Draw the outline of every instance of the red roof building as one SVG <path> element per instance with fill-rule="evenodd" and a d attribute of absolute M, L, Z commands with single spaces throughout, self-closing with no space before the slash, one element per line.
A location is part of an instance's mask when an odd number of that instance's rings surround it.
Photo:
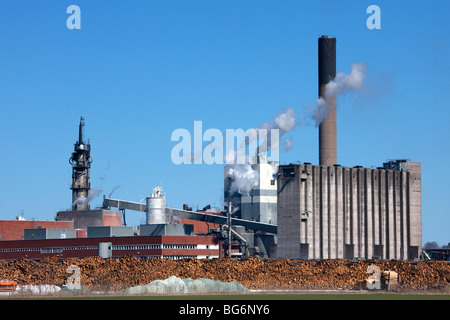
<path fill-rule="evenodd" d="M 49 229 L 55 228 L 66 229 L 70 229 L 74 228 L 74 221 L 48 221 L 26 220 L 0 220 L 0 241 L 11 240 L 22 240 L 24 235 L 24 229 L 50 228 Z"/>

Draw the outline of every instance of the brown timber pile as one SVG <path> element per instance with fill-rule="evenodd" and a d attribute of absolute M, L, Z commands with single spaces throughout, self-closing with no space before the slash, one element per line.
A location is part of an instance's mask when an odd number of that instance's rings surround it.
<path fill-rule="evenodd" d="M 362 261 L 340 260 L 307 261 L 284 259 L 270 259 L 266 260 L 255 258 L 239 260 L 232 260 L 225 258 L 210 260 L 189 259 L 176 261 L 169 259 L 126 257 L 115 259 L 105 259 L 98 257 L 89 257 L 80 259 L 46 258 L 38 261 L 24 260 L 4 261 L 0 259 L 0 279 L 15 279 L 21 284 L 46 284 L 65 285 L 70 274 L 66 272 L 70 264 L 79 266 L 81 273 L 81 285 L 91 289 L 100 288 L 121 289 L 126 287 L 147 284 L 155 280 L 168 278 L 174 276 L 181 278 L 205 278 L 227 282 L 234 281 L 238 282 L 250 289 L 363 289 L 369 274 L 365 272 L 371 264 L 378 266 L 381 272 L 390 270 L 397 272 L 400 278 L 400 287 L 414 289 L 449 288 L 450 278 L 450 264 L 445 262 L 429 261 L 414 263 L 403 261 Z"/>

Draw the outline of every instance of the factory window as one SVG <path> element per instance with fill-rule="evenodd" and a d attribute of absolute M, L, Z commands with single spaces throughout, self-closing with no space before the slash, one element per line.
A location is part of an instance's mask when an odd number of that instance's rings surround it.
<path fill-rule="evenodd" d="M 41 248 L 41 254 L 58 253 L 62 253 L 63 251 L 63 249 L 61 248 Z"/>
<path fill-rule="evenodd" d="M 169 244 L 165 244 L 164 246 L 163 244 L 163 249 L 196 249 L 197 246 L 195 245 L 181 245 Z"/>
<path fill-rule="evenodd" d="M 293 178 L 295 175 L 295 169 L 291 167 L 287 168 L 283 168 L 282 170 L 282 174 L 284 178 Z"/>
<path fill-rule="evenodd" d="M 78 246 L 76 247 L 68 247 L 62 248 L 65 250 L 95 250 L 99 248 L 96 246 Z"/>
<path fill-rule="evenodd" d="M 33 248 L 16 248 L 14 249 L 0 249 L 0 252 L 6 253 L 7 252 L 29 252 L 38 251 L 41 249 Z"/>
<path fill-rule="evenodd" d="M 161 247 L 161 245 L 115 245 L 111 248 L 114 250 L 145 250 L 156 249 L 160 249 Z"/>
<path fill-rule="evenodd" d="M 160 258 L 166 258 L 174 260 L 179 260 L 187 258 L 197 258 L 197 256 L 191 255 L 187 256 L 173 255 L 165 255 Z"/>
<path fill-rule="evenodd" d="M 271 185 L 275 185 L 275 180 L 271 180 Z"/>

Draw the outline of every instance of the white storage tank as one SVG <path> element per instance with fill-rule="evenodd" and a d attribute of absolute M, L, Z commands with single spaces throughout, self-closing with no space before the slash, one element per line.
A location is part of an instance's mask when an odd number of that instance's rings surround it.
<path fill-rule="evenodd" d="M 147 212 L 146 217 L 146 224 L 166 224 L 165 203 L 165 196 L 161 192 L 161 188 L 156 186 L 153 190 L 152 194 L 148 197 L 146 199 Z"/>
<path fill-rule="evenodd" d="M 112 242 L 102 242 L 98 243 L 98 256 L 102 257 L 103 258 L 111 258 L 112 256 Z"/>

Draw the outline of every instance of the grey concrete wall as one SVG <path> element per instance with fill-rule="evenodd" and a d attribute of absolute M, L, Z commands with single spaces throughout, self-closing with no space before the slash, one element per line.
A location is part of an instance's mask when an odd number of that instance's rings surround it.
<path fill-rule="evenodd" d="M 317 259 L 352 258 L 413 259 L 419 257 L 422 240 L 420 163 L 408 163 L 399 170 L 384 169 L 350 168 L 336 166 L 314 166 L 309 164 L 280 166 L 278 181 L 278 232 L 277 257 Z"/>
<path fill-rule="evenodd" d="M 283 188 L 278 197 L 277 213 L 278 217 L 278 234 L 277 232 L 278 242 L 276 251 L 277 257 L 290 258 L 300 258 L 300 191 L 299 166 L 294 166 L 284 169 L 293 171 L 294 179 L 282 177 L 278 178 L 278 186 L 279 190 Z"/>
<path fill-rule="evenodd" d="M 110 237 L 119 237 L 132 236 L 134 235 L 134 231 L 132 227 L 116 227 L 103 226 L 99 227 L 88 227 L 87 230 L 87 234 L 88 238 Z"/>

